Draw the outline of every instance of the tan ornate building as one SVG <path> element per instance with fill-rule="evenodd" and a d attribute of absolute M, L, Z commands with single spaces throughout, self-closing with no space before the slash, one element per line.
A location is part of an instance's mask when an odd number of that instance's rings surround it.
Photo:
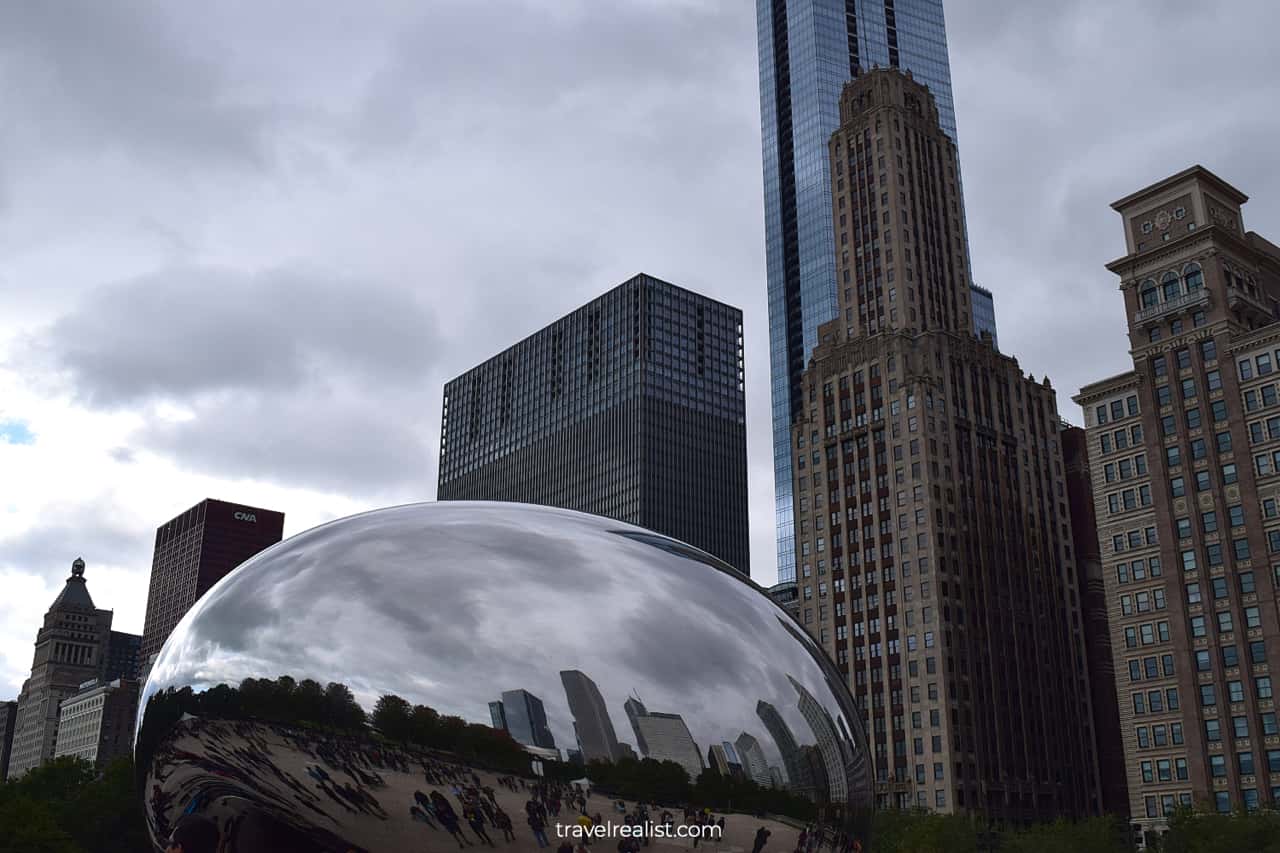
<path fill-rule="evenodd" d="M 113 611 L 97 609 L 89 594 L 84 576 L 84 560 L 77 559 L 62 591 L 51 605 L 37 634 L 31 676 L 27 679 L 19 696 L 7 778 L 14 779 L 52 758 L 56 747 L 61 701 L 79 691 L 80 685 L 99 676 L 105 666 Z"/>
<path fill-rule="evenodd" d="M 1016 361 L 974 337 L 964 220 L 953 144 L 939 126 L 936 105 L 924 85 L 887 68 L 864 73 L 846 87 L 840 102 L 841 127 L 830 140 L 839 318 L 824 325 L 802 381 L 804 407 L 792 430 L 799 616 L 844 673 L 865 718 L 881 806 L 921 807 L 1019 822 L 1093 813 L 1100 809 L 1088 679 L 1055 395 L 1049 384 L 1023 375 Z"/>
<path fill-rule="evenodd" d="M 1221 811 L 1280 803 L 1280 727 L 1274 702 L 1271 663 L 1280 664 L 1280 630 L 1275 603 L 1280 571 L 1280 372 L 1280 324 L 1276 324 L 1280 284 L 1280 248 L 1244 228 L 1240 210 L 1247 196 L 1198 165 L 1113 203 L 1124 222 L 1127 254 L 1107 267 L 1120 278 L 1134 370 L 1085 387 L 1075 399 L 1084 409 L 1101 555 L 1104 566 L 1131 813 L 1138 829 L 1159 833 L 1177 805 L 1204 802 Z"/>

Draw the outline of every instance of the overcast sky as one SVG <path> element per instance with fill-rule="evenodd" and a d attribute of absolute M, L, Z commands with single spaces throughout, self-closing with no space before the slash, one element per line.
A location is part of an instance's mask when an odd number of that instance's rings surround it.
<path fill-rule="evenodd" d="M 747 0 L 550 0 L 375 2 L 351 4 L 0 3 L 0 699 L 16 695 L 30 667 L 33 636 L 77 555 L 87 560 L 89 589 L 120 629 L 141 632 L 155 527 L 206 496 L 284 510 L 287 535 L 362 509 L 434 497 L 442 382 L 641 270 L 741 307 L 745 313 L 753 571 L 762 584 L 774 581 L 767 335 L 755 15 Z M 1102 265 L 1123 253 L 1121 225 L 1109 202 L 1197 162 L 1257 199 L 1245 207 L 1246 226 L 1274 239 L 1280 234 L 1280 60 L 1274 50 L 1280 3 L 1259 2 L 949 0 L 947 27 L 975 277 L 995 293 L 1001 347 L 1038 378 L 1049 373 L 1065 413 L 1080 420 L 1069 398 L 1081 385 L 1129 366 L 1118 282 Z"/>

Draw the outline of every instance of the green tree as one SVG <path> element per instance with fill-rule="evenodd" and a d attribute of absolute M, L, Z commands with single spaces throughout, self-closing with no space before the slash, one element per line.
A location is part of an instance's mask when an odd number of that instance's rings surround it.
<path fill-rule="evenodd" d="M 0 794 L 0 853 L 86 853 L 60 824 L 50 805 L 27 796 L 12 794 Z"/>
<path fill-rule="evenodd" d="M 410 740 L 412 735 L 411 714 L 412 710 L 410 704 L 403 698 L 388 694 L 379 698 L 370 717 L 370 722 L 382 735 L 390 740 L 406 743 Z"/>
<path fill-rule="evenodd" d="M 1132 847 L 1126 838 L 1127 827 L 1124 821 L 1113 817 L 1100 817 L 1074 822 L 1060 820 L 1051 824 L 1042 824 L 1014 833 L 1006 833 L 1002 840 L 1001 853 L 1131 853 Z"/>
<path fill-rule="evenodd" d="M 12 851 L 48 851 L 52 853 L 142 853 L 150 850 L 141 804 L 134 787 L 132 760 L 123 756 L 99 772 L 89 763 L 79 759 L 60 758 L 0 786 L 0 853 Z"/>
<path fill-rule="evenodd" d="M 1254 853 L 1280 853 L 1280 813 L 1271 810 L 1224 815 L 1208 811 L 1196 811 L 1182 808 L 1171 817 L 1169 832 L 1164 836 L 1161 850 L 1165 853 L 1221 853 L 1243 851 Z"/>

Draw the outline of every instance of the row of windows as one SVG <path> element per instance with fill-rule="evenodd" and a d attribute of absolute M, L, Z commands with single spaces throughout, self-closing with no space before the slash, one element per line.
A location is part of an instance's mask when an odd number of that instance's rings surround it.
<path fill-rule="evenodd" d="M 1219 634 L 1232 633 L 1235 629 L 1234 617 L 1230 611 L 1224 610 L 1215 612 L 1215 615 Z M 1191 616 L 1191 635 L 1195 638 L 1202 638 L 1207 636 L 1207 617 L 1203 615 Z M 1262 627 L 1259 608 L 1255 606 L 1245 607 L 1245 629 L 1254 629 Z"/>
<path fill-rule="evenodd" d="M 1140 506 L 1145 507 L 1151 506 L 1152 502 L 1150 486 L 1144 484 L 1135 489 L 1127 489 L 1121 492 L 1112 493 L 1107 496 L 1109 514 L 1114 514 L 1135 509 Z"/>
<path fill-rule="evenodd" d="M 1203 533 L 1208 534 L 1218 533 L 1219 528 L 1218 513 L 1214 509 L 1200 513 L 1201 526 Z M 1231 528 L 1243 527 L 1245 523 L 1242 505 L 1233 505 L 1228 507 L 1228 514 L 1227 519 Z M 1179 539 L 1191 538 L 1192 533 L 1191 519 L 1186 517 L 1175 518 L 1176 531 Z"/>
<path fill-rule="evenodd" d="M 1108 423 L 1108 414 L 1111 420 L 1119 420 L 1127 416 L 1132 417 L 1139 415 L 1139 407 L 1137 395 L 1129 395 L 1122 400 L 1114 400 L 1108 405 L 1100 405 L 1095 408 L 1096 423 L 1100 425 Z"/>
<path fill-rule="evenodd" d="M 1142 760 L 1139 766 L 1141 778 L 1144 783 L 1165 782 L 1173 781 L 1175 777 L 1179 781 L 1186 781 L 1189 777 L 1188 765 L 1186 758 Z"/>
<path fill-rule="evenodd" d="M 1262 736 L 1268 737 L 1280 734 L 1280 726 L 1277 721 L 1276 711 L 1268 711 L 1260 714 Z M 1206 740 L 1211 743 L 1219 743 L 1223 742 L 1221 719 L 1211 718 L 1205 721 Z M 1232 716 L 1233 735 L 1237 738 L 1243 738 L 1248 736 L 1248 722 L 1245 716 Z"/>
<path fill-rule="evenodd" d="M 1250 570 L 1237 573 L 1237 581 L 1241 594 L 1245 595 L 1254 594 L 1256 590 L 1254 572 Z M 1210 582 L 1214 600 L 1222 600 L 1228 598 L 1228 583 L 1225 577 L 1214 577 Z M 1200 604 L 1202 600 L 1200 583 L 1195 582 L 1186 584 L 1188 600 L 1191 604 Z"/>
<path fill-rule="evenodd" d="M 1265 640 L 1250 641 L 1248 645 L 1250 662 L 1256 665 L 1267 664 Z M 1223 666 L 1227 668 L 1237 668 L 1241 663 L 1237 646 L 1233 645 L 1227 645 L 1220 648 L 1220 654 Z M 1204 649 L 1197 649 L 1194 656 L 1197 672 L 1207 672 L 1212 670 L 1212 656 L 1210 650 Z"/>
<path fill-rule="evenodd" d="M 1188 401 L 1196 399 L 1198 395 L 1197 387 L 1194 378 L 1185 378 L 1180 381 L 1180 388 L 1182 399 Z M 1172 394 L 1169 384 L 1163 384 L 1156 387 L 1156 399 L 1159 406 L 1163 408 L 1172 404 Z M 1206 372 L 1205 376 L 1207 389 L 1211 392 L 1221 390 L 1223 386 L 1220 371 L 1215 369 Z"/>
<path fill-rule="evenodd" d="M 1252 751 L 1242 751 L 1236 753 L 1236 764 L 1239 776 L 1253 776 L 1257 771 Z M 1215 778 L 1223 778 L 1227 776 L 1226 756 L 1222 754 L 1214 754 L 1209 757 L 1211 776 Z M 1267 773 L 1280 774 L 1280 750 L 1269 750 L 1265 752 Z"/>
<path fill-rule="evenodd" d="M 1243 396 L 1246 412 L 1252 412 L 1276 405 L 1280 398 L 1275 384 L 1267 384 L 1255 389 L 1246 390 Z"/>
<path fill-rule="evenodd" d="M 1150 656 L 1139 659 L 1135 658 L 1128 661 L 1130 681 L 1152 680 L 1162 677 L 1171 677 L 1175 675 L 1174 656 L 1170 654 L 1165 654 L 1159 657 Z"/>
<path fill-rule="evenodd" d="M 1212 486 L 1210 472 L 1203 470 L 1191 473 L 1195 483 L 1195 492 L 1208 491 Z M 1172 497 L 1182 497 L 1187 494 L 1185 478 L 1180 475 L 1169 479 Z M 1222 469 L 1224 485 L 1237 482 L 1237 467 L 1233 464 L 1224 465 Z"/>
<path fill-rule="evenodd" d="M 1156 588 L 1149 591 L 1141 591 L 1131 595 L 1127 594 L 1121 596 L 1121 603 L 1122 615 L 1127 616 L 1155 611 L 1162 611 L 1166 609 L 1165 592 L 1163 588 Z"/>
<path fill-rule="evenodd" d="M 1227 682 L 1226 701 L 1231 704 L 1241 703 L 1245 701 L 1245 693 L 1244 682 L 1238 679 Z M 1201 707 L 1215 707 L 1218 703 L 1216 684 L 1201 684 L 1199 687 Z M 1269 676 L 1256 676 L 1254 680 L 1256 693 L 1260 699 L 1271 698 L 1271 685 Z"/>
<path fill-rule="evenodd" d="M 1131 694 L 1133 711 L 1136 716 L 1161 713 L 1168 711 L 1177 711 L 1180 707 L 1177 688 L 1168 688 L 1164 690 L 1154 690 L 1143 692 L 1138 692 Z"/>
<path fill-rule="evenodd" d="M 1199 406 L 1189 408 L 1184 411 L 1184 419 L 1188 430 L 1198 430 L 1204 426 L 1204 420 Z M 1209 408 L 1212 423 L 1216 424 L 1228 421 L 1228 413 L 1225 401 L 1221 400 L 1211 401 Z M 1161 417 L 1161 432 L 1163 437 L 1175 436 L 1177 432 L 1177 418 L 1172 414 L 1168 414 Z M 1230 446 L 1229 435 L 1226 439 L 1228 450 Z M 1217 440 L 1222 441 L 1220 433 Z"/>
<path fill-rule="evenodd" d="M 1160 558 L 1155 556 L 1144 559 L 1139 559 L 1127 562 L 1121 562 L 1116 565 L 1117 580 L 1119 584 L 1127 584 L 1134 581 L 1140 581 L 1150 577 L 1154 578 L 1161 576 L 1161 565 Z"/>
<path fill-rule="evenodd" d="M 1216 340 L 1209 338 L 1200 342 L 1199 346 L 1202 360 L 1207 363 L 1216 361 L 1217 355 Z M 1185 370 L 1191 368 L 1190 347 L 1184 347 L 1175 351 L 1173 355 L 1174 366 L 1179 370 Z M 1152 369 L 1155 377 L 1167 376 L 1169 364 L 1166 355 L 1158 355 L 1151 358 Z"/>
<path fill-rule="evenodd" d="M 1137 648 L 1140 644 L 1144 646 L 1152 645 L 1158 642 L 1169 642 L 1170 638 L 1169 626 L 1167 621 L 1161 621 L 1156 623 L 1145 623 L 1140 625 L 1130 626 L 1124 628 L 1126 648 Z"/>
<path fill-rule="evenodd" d="M 1158 288 L 1155 279 L 1147 279 L 1139 286 L 1139 297 L 1143 309 L 1154 307 L 1163 302 L 1167 303 L 1180 297 L 1185 293 L 1192 293 L 1203 287 L 1203 275 L 1200 265 L 1194 262 L 1184 266 L 1181 278 L 1174 270 L 1163 273 Z"/>
<path fill-rule="evenodd" d="M 1239 376 L 1242 381 L 1271 374 L 1275 369 L 1275 365 L 1280 364 L 1280 350 L 1276 350 L 1274 360 L 1271 352 L 1261 353 L 1249 358 L 1239 359 L 1237 363 Z"/>
<path fill-rule="evenodd" d="M 1205 545 L 1206 562 L 1207 566 L 1212 568 L 1222 566 L 1223 562 L 1222 543 L 1213 542 Z M 1182 567 L 1185 572 L 1196 571 L 1199 567 L 1199 561 L 1197 553 L 1194 549 L 1184 549 L 1180 553 Z M 1233 539 L 1231 545 L 1236 561 L 1242 561 L 1250 558 L 1250 547 L 1247 539 Z"/>
<path fill-rule="evenodd" d="M 1114 463 L 1105 463 L 1104 468 L 1104 478 L 1108 484 L 1118 479 L 1122 481 L 1130 479 L 1136 476 L 1143 476 L 1147 474 L 1147 467 L 1145 454 L 1139 454 L 1131 458 L 1122 459 Z"/>
<path fill-rule="evenodd" d="M 1185 323 L 1180 317 L 1169 322 L 1169 333 L 1174 336 L 1181 335 L 1185 330 Z M 1207 319 L 1203 310 L 1192 311 L 1191 319 L 1194 328 L 1199 328 L 1207 325 Z M 1162 339 L 1163 335 L 1161 327 L 1157 325 L 1149 329 L 1149 341 L 1153 343 Z"/>
<path fill-rule="evenodd" d="M 1127 549 L 1133 549 L 1158 544 L 1156 529 L 1153 525 L 1142 529 L 1131 530 L 1124 534 L 1114 534 L 1112 544 L 1113 552 L 1120 553 Z"/>
<path fill-rule="evenodd" d="M 1145 725 L 1135 726 L 1137 744 L 1140 749 L 1157 748 L 1173 745 L 1180 745 L 1184 743 L 1182 722 L 1174 722 L 1166 724 Z"/>
<path fill-rule="evenodd" d="M 1262 421 L 1256 421 L 1249 424 L 1250 440 L 1252 444 L 1258 444 L 1268 440 L 1280 439 L 1280 416 L 1274 416 Z"/>
<path fill-rule="evenodd" d="M 1131 446 L 1135 448 L 1143 446 L 1143 439 L 1142 428 L 1140 424 L 1135 424 L 1129 428 L 1116 430 L 1114 432 L 1102 433 L 1099 438 L 1099 446 L 1102 453 L 1107 454 L 1115 450 L 1124 450 Z"/>

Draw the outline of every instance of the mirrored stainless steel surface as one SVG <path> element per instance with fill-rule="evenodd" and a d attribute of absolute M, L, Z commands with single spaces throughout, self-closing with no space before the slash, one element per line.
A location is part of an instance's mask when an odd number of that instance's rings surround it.
<path fill-rule="evenodd" d="M 707 850 L 753 847 L 761 827 L 770 832 L 763 850 L 791 852 L 804 825 L 819 825 L 828 843 L 864 843 L 872 793 L 867 747 L 859 716 L 833 665 L 799 624 L 755 585 L 712 556 L 658 534 L 596 516 L 522 504 L 443 502 L 389 508 L 336 521 L 290 538 L 253 558 L 212 588 L 183 619 L 158 655 L 142 693 L 135 753 L 152 838 L 162 843 L 187 812 L 213 820 L 226 851 L 447 851 L 469 844 L 537 850 L 539 822 L 551 848 L 576 841 L 574 826 L 644 819 L 679 833 L 686 823 L 726 818 L 722 838 L 701 841 Z M 653 850 L 693 847 L 689 838 L 661 836 L 651 825 L 647 837 Z M 613 851 L 620 837 L 595 838 L 594 849 Z"/>

